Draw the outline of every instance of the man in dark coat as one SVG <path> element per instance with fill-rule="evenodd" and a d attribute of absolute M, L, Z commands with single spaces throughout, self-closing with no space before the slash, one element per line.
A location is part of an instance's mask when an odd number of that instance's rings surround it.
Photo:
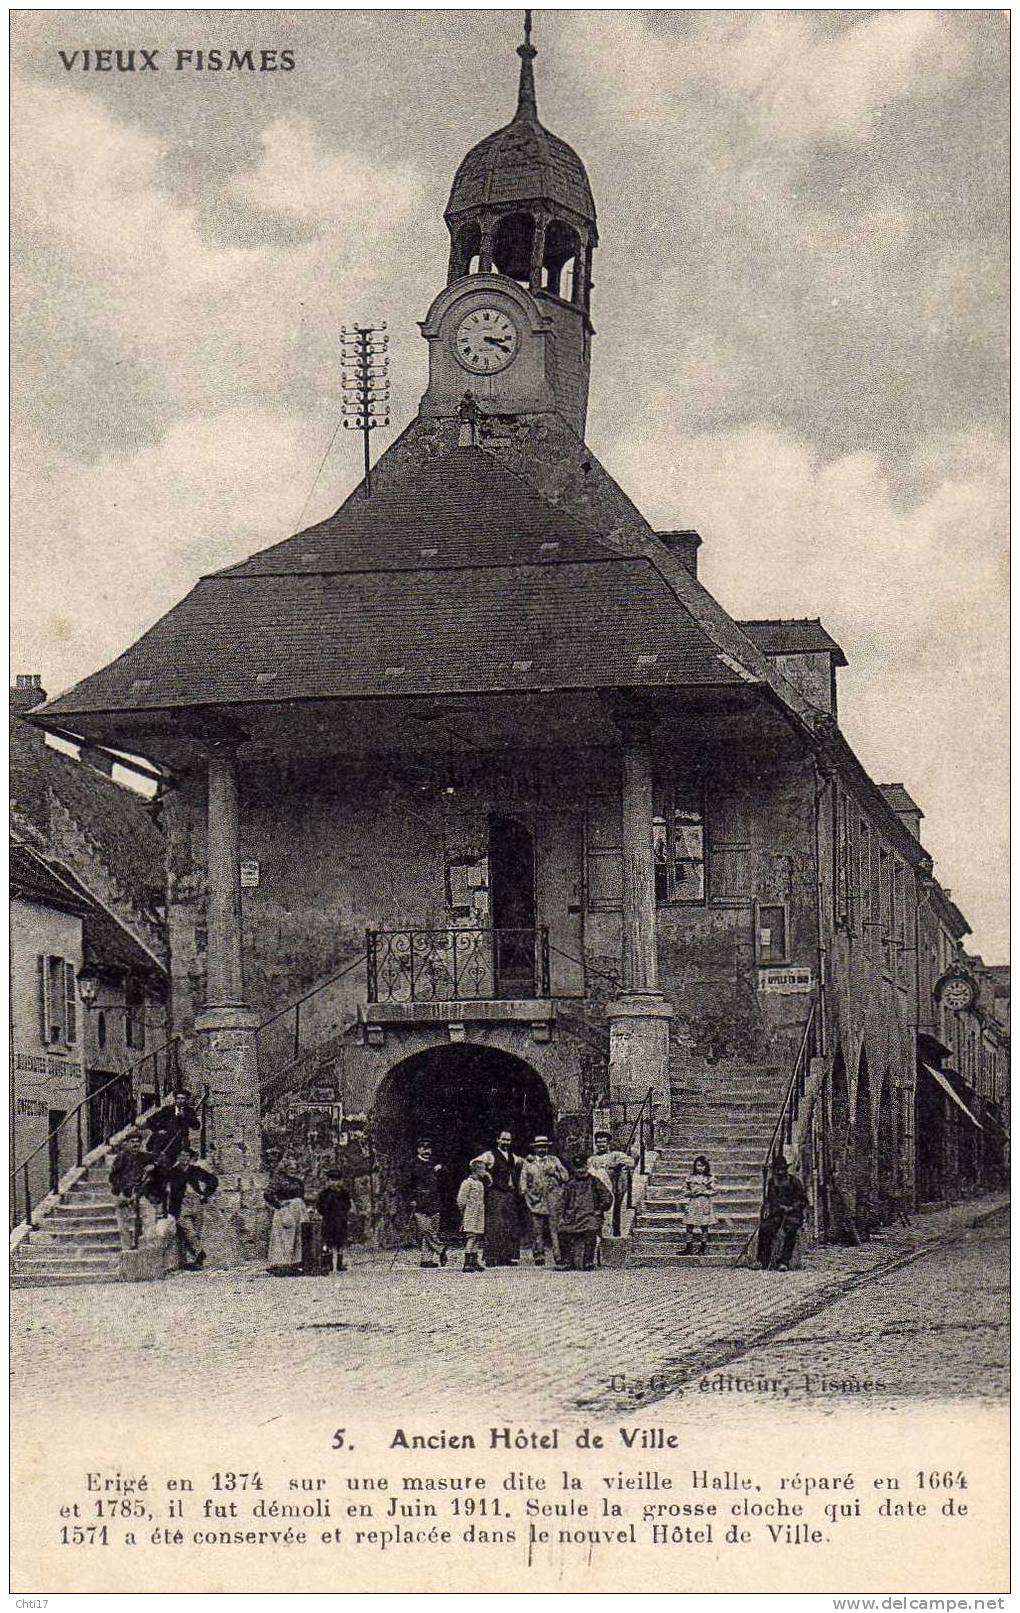
<path fill-rule="evenodd" d="M 758 1261 L 762 1269 L 789 1270 L 799 1232 L 804 1220 L 809 1197 L 801 1181 L 790 1171 L 785 1157 L 780 1154 L 773 1163 L 768 1181 L 758 1238 Z"/>
<path fill-rule="evenodd" d="M 326 1171 L 327 1183 L 317 1197 L 316 1208 L 322 1220 L 322 1238 L 325 1248 L 330 1251 L 333 1272 L 345 1271 L 344 1255 L 348 1234 L 348 1224 L 351 1205 L 351 1194 L 344 1185 L 341 1172 L 335 1168 Z"/>
<path fill-rule="evenodd" d="M 199 1127 L 199 1119 L 187 1090 L 181 1087 L 151 1115 L 147 1123 L 150 1134 L 149 1147 L 161 1165 L 168 1167 L 175 1165 L 182 1150 L 189 1146 L 189 1133 Z"/>
<path fill-rule="evenodd" d="M 437 1177 L 444 1167 L 433 1163 L 431 1143 L 424 1139 L 418 1143 L 417 1153 L 406 1182 L 406 1189 L 420 1249 L 420 1267 L 427 1268 L 446 1265 L 448 1256 L 440 1235 L 441 1202 Z"/>
<path fill-rule="evenodd" d="M 560 1212 L 559 1238 L 561 1250 L 560 1268 L 594 1269 L 598 1236 L 605 1213 L 613 1204 L 612 1191 L 599 1176 L 589 1170 L 587 1156 L 579 1155 L 573 1161 L 571 1178 L 565 1187 Z"/>
<path fill-rule="evenodd" d="M 164 1174 L 165 1210 L 175 1220 L 184 1269 L 196 1270 L 201 1268 L 206 1258 L 201 1239 L 205 1205 L 217 1190 L 219 1184 L 217 1176 L 200 1163 L 192 1150 L 183 1148 L 174 1166 L 167 1169 Z"/>

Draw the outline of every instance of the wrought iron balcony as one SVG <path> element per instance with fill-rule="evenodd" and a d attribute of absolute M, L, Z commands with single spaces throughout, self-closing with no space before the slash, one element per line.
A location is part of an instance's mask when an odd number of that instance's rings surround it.
<path fill-rule="evenodd" d="M 523 929 L 455 928 L 440 930 L 407 929 L 366 932 L 369 1003 L 499 1000 L 548 998 L 550 989 L 548 928 L 542 927 Z"/>

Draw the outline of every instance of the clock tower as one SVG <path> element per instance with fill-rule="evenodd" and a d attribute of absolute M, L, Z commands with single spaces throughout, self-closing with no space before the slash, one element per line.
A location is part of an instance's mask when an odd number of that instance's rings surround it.
<path fill-rule="evenodd" d="M 427 416 L 453 416 L 467 391 L 472 393 L 482 413 L 507 416 L 557 411 L 583 440 L 587 407 L 592 327 L 590 317 L 591 265 L 597 238 L 595 206 L 584 166 L 574 151 L 539 123 L 535 92 L 530 12 L 525 13 L 525 41 L 517 48 L 521 62 L 517 109 L 511 122 L 472 147 L 457 169 L 445 215 L 451 241 L 448 280 L 421 327 L 430 349 L 430 377 L 420 411 Z"/>

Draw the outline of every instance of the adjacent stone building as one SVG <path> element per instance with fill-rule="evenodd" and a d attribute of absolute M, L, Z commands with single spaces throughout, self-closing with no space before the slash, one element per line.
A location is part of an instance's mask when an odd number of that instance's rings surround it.
<path fill-rule="evenodd" d="M 847 658 L 818 621 L 734 621 L 697 580 L 698 533 L 653 530 L 585 444 L 597 212 L 582 161 L 538 120 L 530 38 L 523 43 L 515 117 L 466 156 L 444 213 L 451 240 L 447 279 L 422 323 L 430 380 L 415 418 L 333 517 L 210 577 L 115 662 L 33 715 L 41 725 L 150 759 L 161 775 L 173 1028 L 185 1036 L 192 1077 L 210 1082 L 212 1147 L 242 1235 L 255 1224 L 264 1167 L 284 1155 L 312 1181 L 335 1158 L 350 1165 L 366 1236 L 391 1237 L 404 1225 L 403 1178 L 418 1135 L 427 1131 L 454 1184 L 467 1159 L 506 1124 L 522 1146 L 537 1132 L 556 1132 L 562 1148 L 588 1147 L 594 1116 L 608 1117 L 621 1143 L 654 1111 L 659 1153 L 709 1151 L 731 1200 L 719 1232 L 736 1249 L 754 1223 L 763 1161 L 783 1147 L 811 1181 L 816 1234 L 849 1237 L 917 1196 L 918 1030 L 932 993 L 919 976 L 919 917 L 933 872 L 903 787 L 875 785 L 839 731 L 836 680 Z"/>

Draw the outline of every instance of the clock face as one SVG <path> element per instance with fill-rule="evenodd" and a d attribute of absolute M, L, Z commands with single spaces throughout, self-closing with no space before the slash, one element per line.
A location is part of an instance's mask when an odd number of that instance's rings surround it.
<path fill-rule="evenodd" d="M 455 357 L 464 368 L 475 374 L 494 374 L 508 367 L 516 354 L 519 338 L 517 327 L 512 319 L 500 309 L 489 307 L 480 307 L 467 314 L 457 326 L 453 343 Z"/>
<path fill-rule="evenodd" d="M 950 979 L 943 988 L 942 999 L 944 1005 L 953 1011 L 964 1010 L 970 1007 L 973 995 L 972 987 L 965 978 Z"/>

